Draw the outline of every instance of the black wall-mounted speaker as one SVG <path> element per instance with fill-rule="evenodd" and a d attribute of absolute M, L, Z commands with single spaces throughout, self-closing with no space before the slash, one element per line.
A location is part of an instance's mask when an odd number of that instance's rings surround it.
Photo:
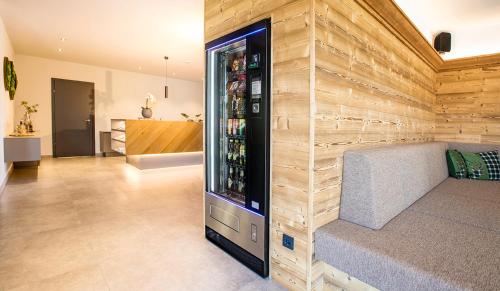
<path fill-rule="evenodd" d="M 446 32 L 442 32 L 437 35 L 436 36 L 434 40 L 434 47 L 439 53 L 450 52 L 451 48 L 451 33 Z"/>

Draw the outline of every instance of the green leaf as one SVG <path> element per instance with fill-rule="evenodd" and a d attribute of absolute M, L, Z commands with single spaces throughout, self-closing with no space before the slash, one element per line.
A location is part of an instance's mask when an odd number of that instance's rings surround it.
<path fill-rule="evenodd" d="M 6 57 L 4 57 L 4 86 L 5 90 L 9 91 L 9 95 L 11 100 L 13 100 L 17 87 L 18 83 L 17 76 L 14 69 L 14 65 L 12 61 L 11 61 Z"/>

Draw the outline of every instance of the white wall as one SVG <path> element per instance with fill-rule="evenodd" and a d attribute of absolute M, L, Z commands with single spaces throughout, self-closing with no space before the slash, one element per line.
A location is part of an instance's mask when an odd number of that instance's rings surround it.
<path fill-rule="evenodd" d="M 170 78 L 168 79 L 169 91 L 169 99 L 164 99 L 164 77 L 136 73 L 74 63 L 60 61 L 18 54 L 16 58 L 16 69 L 19 81 L 18 91 L 16 95 L 15 119 L 18 123 L 23 113 L 20 102 L 25 100 L 31 103 L 40 103 L 39 112 L 33 115 L 34 128 L 42 135 L 42 155 L 52 155 L 51 78 L 57 78 L 91 82 L 95 83 L 96 152 L 99 152 L 99 131 L 110 130 L 110 118 L 128 118 L 133 119 L 141 116 L 140 112 L 141 106 L 144 106 L 145 96 L 149 92 L 156 96 L 157 102 L 153 108 L 153 118 L 167 120 L 183 120 L 179 113 L 183 112 L 191 115 L 202 113 L 203 91 L 203 83 Z"/>
<path fill-rule="evenodd" d="M 15 58 L 15 54 L 1 18 L 0 19 L 0 56 L 1 60 L 0 69 L 0 87 L 1 85 L 0 94 L 0 192 L 2 186 L 6 181 L 8 170 L 12 163 L 4 163 L 4 152 L 3 137 L 7 135 L 13 131 L 13 122 L 14 118 L 13 107 L 14 102 L 10 100 L 8 92 L 4 90 L 3 61 L 3 57 L 6 56 L 13 61 Z M 15 61 L 14 65 L 17 71 L 17 64 Z"/>

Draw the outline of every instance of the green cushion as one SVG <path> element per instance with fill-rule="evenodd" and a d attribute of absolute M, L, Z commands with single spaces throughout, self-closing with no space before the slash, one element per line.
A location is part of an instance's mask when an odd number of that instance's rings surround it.
<path fill-rule="evenodd" d="M 485 162 L 482 157 L 477 153 L 473 153 L 463 152 L 461 153 L 466 163 L 467 167 L 468 177 L 471 179 L 488 180 L 489 178 L 489 174 L 487 166 Z"/>
<path fill-rule="evenodd" d="M 458 179 L 462 179 L 467 177 L 467 167 L 464 159 L 460 153 L 456 150 L 447 150 L 446 155 L 448 168 L 450 176 Z"/>

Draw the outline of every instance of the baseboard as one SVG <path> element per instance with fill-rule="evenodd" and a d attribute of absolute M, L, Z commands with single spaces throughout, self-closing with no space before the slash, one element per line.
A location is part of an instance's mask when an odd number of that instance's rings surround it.
<path fill-rule="evenodd" d="M 117 152 L 113 152 L 115 151 L 111 152 L 100 152 L 95 154 L 96 157 L 116 157 L 123 156 L 123 155 Z"/>
<path fill-rule="evenodd" d="M 13 163 L 9 163 L 9 166 L 6 175 L 0 185 L 0 196 L 1 196 L 11 175 L 14 167 L 13 168 Z"/>

